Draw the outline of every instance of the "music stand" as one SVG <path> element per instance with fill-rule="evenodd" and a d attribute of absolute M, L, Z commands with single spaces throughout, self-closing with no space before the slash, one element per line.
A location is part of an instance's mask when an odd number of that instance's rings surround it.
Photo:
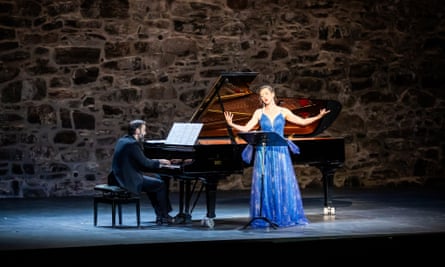
<path fill-rule="evenodd" d="M 260 219 L 266 221 L 271 227 L 275 229 L 279 226 L 266 217 L 262 215 L 262 211 L 264 188 L 264 177 L 265 155 L 265 146 L 288 146 L 287 141 L 281 136 L 275 132 L 265 131 L 253 131 L 251 132 L 241 132 L 237 134 L 251 145 L 256 146 L 260 146 L 262 155 L 261 168 L 261 177 L 260 208 L 259 217 L 254 217 L 242 228 L 244 229 L 248 227 L 254 220 Z"/>

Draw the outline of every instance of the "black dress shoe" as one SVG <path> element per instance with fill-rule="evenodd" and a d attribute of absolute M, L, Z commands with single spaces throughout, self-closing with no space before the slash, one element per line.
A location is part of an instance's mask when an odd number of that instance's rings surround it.
<path fill-rule="evenodd" d="M 174 224 L 174 218 L 172 216 L 168 216 L 166 217 L 157 217 L 156 220 L 156 224 L 159 225 L 167 225 Z"/>

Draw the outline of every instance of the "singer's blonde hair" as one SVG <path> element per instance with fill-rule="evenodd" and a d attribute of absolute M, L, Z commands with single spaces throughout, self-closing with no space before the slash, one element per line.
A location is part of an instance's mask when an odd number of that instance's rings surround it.
<path fill-rule="evenodd" d="M 274 103 L 275 101 L 278 105 L 277 98 L 275 93 L 275 89 L 270 85 L 263 85 L 259 87 L 257 91 L 258 93 L 260 103 L 261 105 L 265 104 L 261 101 L 261 97 L 260 94 L 262 90 L 267 90 L 272 93 L 274 94 Z"/>

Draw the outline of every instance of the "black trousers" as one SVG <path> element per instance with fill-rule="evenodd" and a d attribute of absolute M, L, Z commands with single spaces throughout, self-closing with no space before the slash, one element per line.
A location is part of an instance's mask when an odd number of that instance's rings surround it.
<path fill-rule="evenodd" d="M 153 208 L 157 217 L 168 217 L 170 212 L 172 211 L 172 208 L 169 196 L 169 191 L 170 177 L 168 177 L 157 175 L 150 176 L 144 176 L 144 178 L 141 189 L 141 192 L 145 192 L 147 194 Z"/>

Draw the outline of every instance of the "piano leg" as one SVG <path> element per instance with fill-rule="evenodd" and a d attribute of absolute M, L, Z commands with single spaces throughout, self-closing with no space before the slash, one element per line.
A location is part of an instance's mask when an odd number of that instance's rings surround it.
<path fill-rule="evenodd" d="M 206 206 L 207 212 L 206 217 L 201 220 L 201 225 L 206 227 L 213 228 L 215 224 L 214 219 L 216 216 L 215 210 L 216 208 L 216 193 L 217 189 L 218 179 L 208 179 L 202 182 L 205 184 L 206 198 Z"/>
<path fill-rule="evenodd" d="M 177 179 L 179 180 L 179 211 L 175 218 L 175 223 L 179 224 L 183 224 L 192 223 L 192 218 L 191 214 L 196 204 L 199 199 L 203 187 L 200 188 L 198 192 L 196 189 L 197 183 L 200 182 L 204 185 L 206 196 L 206 216 L 201 221 L 201 225 L 211 228 L 214 228 L 214 219 L 216 216 L 215 209 L 216 211 L 216 194 L 218 182 L 218 177 L 197 179 L 188 177 L 184 178 L 185 177 Z M 192 197 L 196 193 L 196 198 L 191 208 Z"/>
<path fill-rule="evenodd" d="M 208 181 L 205 183 L 206 193 L 206 199 L 207 213 L 207 217 L 210 218 L 215 218 L 216 216 L 215 212 L 216 204 L 216 194 L 218 181 Z"/>
<path fill-rule="evenodd" d="M 315 166 L 321 171 L 322 175 L 323 182 L 324 202 L 323 215 L 335 215 L 335 207 L 332 206 L 332 202 L 329 190 L 330 185 L 331 186 L 335 172 L 338 166 L 327 164 L 329 165 L 325 165 L 317 164 L 313 166 Z"/>
<path fill-rule="evenodd" d="M 185 224 L 192 223 L 192 212 L 199 199 L 203 186 L 197 192 L 197 186 L 200 180 L 194 177 L 184 177 L 179 178 L 179 211 L 175 218 L 175 223 L 180 224 Z M 211 209 L 207 214 L 211 216 L 215 217 L 215 207 L 216 183 L 213 189 L 214 193 L 209 195 L 213 195 L 213 205 L 210 204 Z M 195 200 L 192 207 L 191 205 L 192 199 L 195 194 Z M 209 184 L 211 189 L 214 185 Z M 208 186 L 206 183 L 206 193 Z M 200 182 L 204 184 L 204 180 Z"/>
<path fill-rule="evenodd" d="M 175 223 L 182 224 L 191 223 L 192 221 L 192 217 L 190 211 L 191 188 L 191 180 L 189 179 L 179 179 L 179 209 L 178 213 L 175 217 Z"/>

